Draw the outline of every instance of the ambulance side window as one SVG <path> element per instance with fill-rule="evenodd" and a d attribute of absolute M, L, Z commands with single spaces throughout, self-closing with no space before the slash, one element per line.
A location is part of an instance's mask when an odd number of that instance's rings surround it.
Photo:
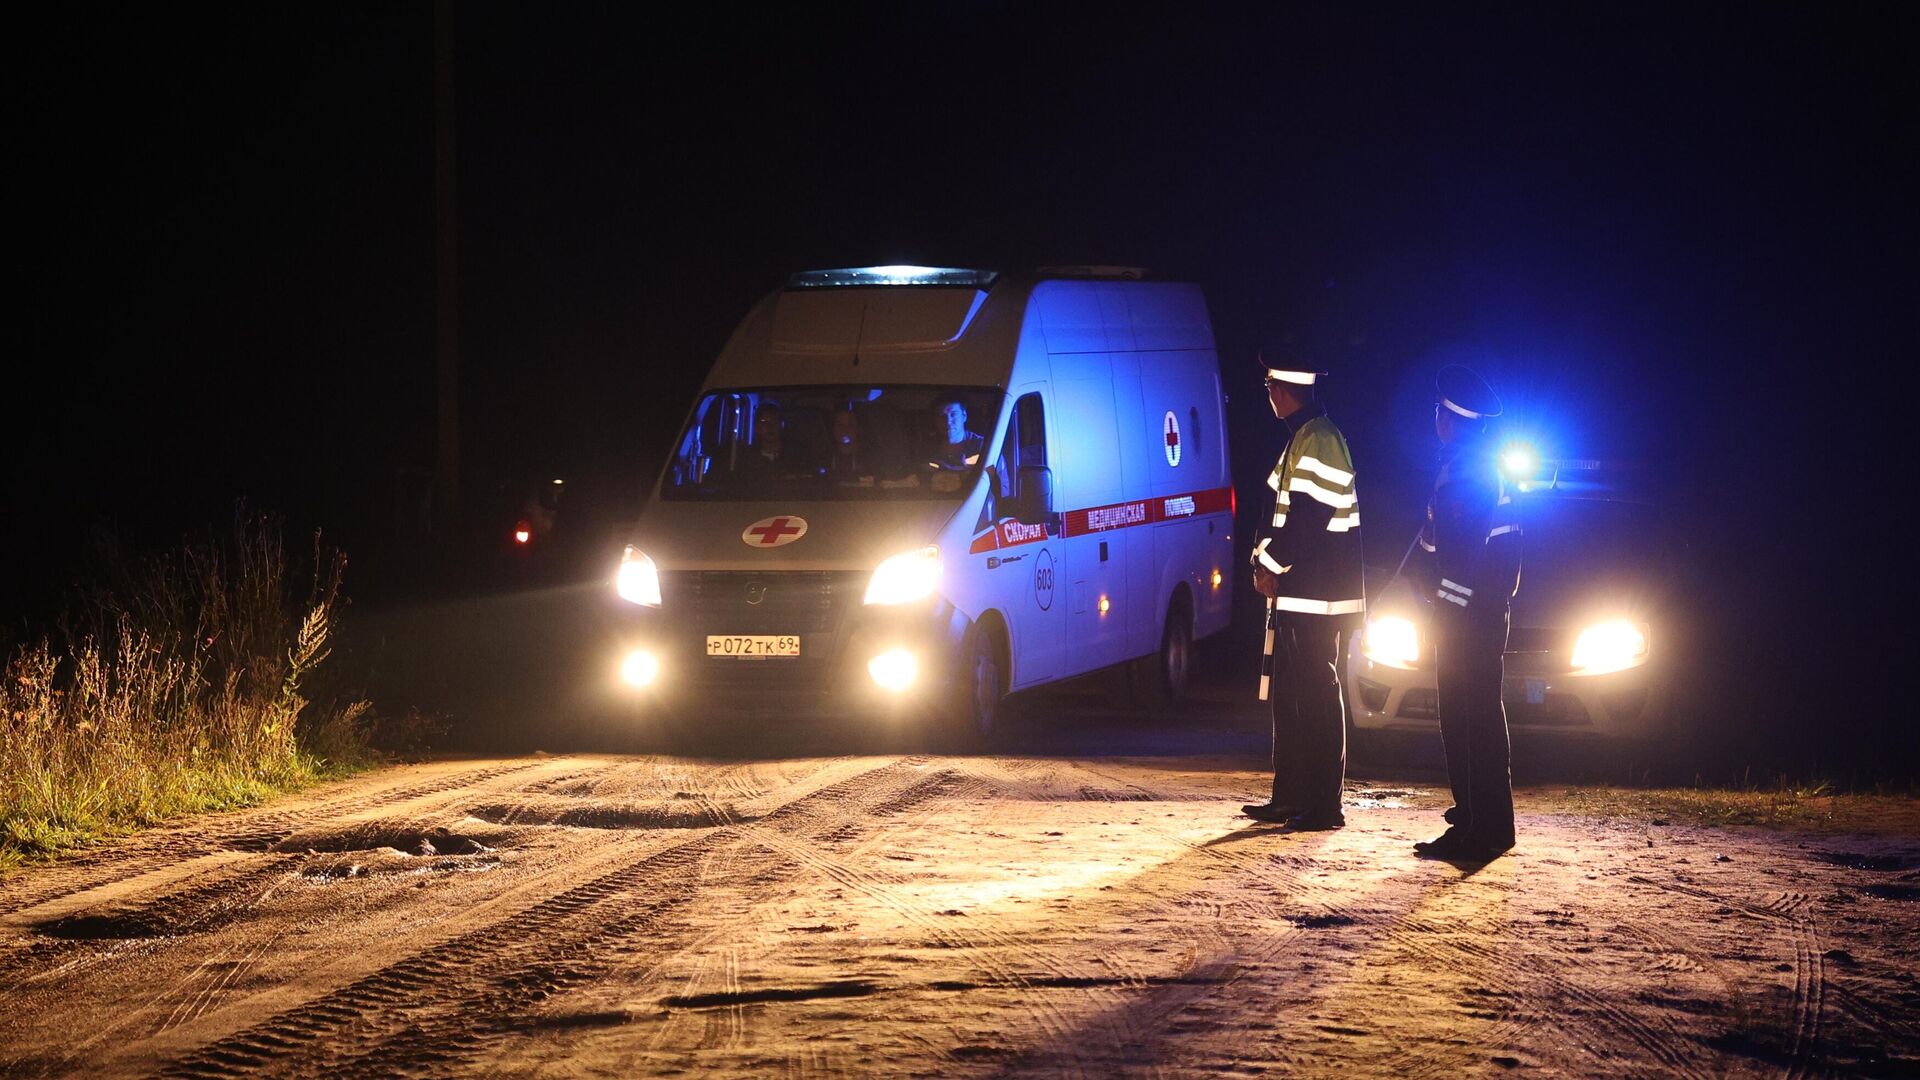
<path fill-rule="evenodd" d="M 1031 393 L 1020 398 L 1016 404 L 1013 434 L 1018 435 L 1018 457 L 1015 463 L 1015 476 L 1019 466 L 1046 466 L 1047 461 L 1043 404 L 1040 393 Z"/>
<path fill-rule="evenodd" d="M 721 416 L 724 410 L 710 397 L 699 404 L 694 422 L 690 424 L 677 451 L 671 478 L 674 485 L 697 485 L 704 482 L 708 471 L 712 466 L 712 455 L 714 448 L 724 447 Z"/>
<path fill-rule="evenodd" d="M 1015 494 L 1020 468 L 1024 466 L 1045 466 L 1047 462 L 1044 408 L 1040 393 L 1030 393 L 1017 400 L 997 464 L 995 495 L 1003 499 Z"/>

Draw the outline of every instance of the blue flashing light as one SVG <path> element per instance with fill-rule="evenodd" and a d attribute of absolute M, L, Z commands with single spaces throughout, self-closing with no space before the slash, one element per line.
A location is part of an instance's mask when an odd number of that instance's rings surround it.
<path fill-rule="evenodd" d="M 995 271 L 902 265 L 812 270 L 795 273 L 789 279 L 787 288 L 900 286 L 989 288 L 998 275 Z"/>
<path fill-rule="evenodd" d="M 1500 453 L 1500 465 L 1502 473 L 1510 480 L 1520 480 L 1533 477 L 1539 469 L 1539 456 L 1534 447 L 1524 442 L 1514 442 L 1506 445 Z"/>

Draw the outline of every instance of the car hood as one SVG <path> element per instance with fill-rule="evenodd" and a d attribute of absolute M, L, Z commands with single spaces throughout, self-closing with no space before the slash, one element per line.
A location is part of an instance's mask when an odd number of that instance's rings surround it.
<path fill-rule="evenodd" d="M 1662 591 L 1636 580 L 1528 581 L 1523 573 L 1522 584 L 1512 606 L 1514 625 L 1541 628 L 1582 626 L 1611 619 L 1648 620 L 1664 605 Z"/>

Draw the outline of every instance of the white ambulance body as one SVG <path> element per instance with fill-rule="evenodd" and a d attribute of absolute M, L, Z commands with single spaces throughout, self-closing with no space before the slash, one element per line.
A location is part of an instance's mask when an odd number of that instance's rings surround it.
<path fill-rule="evenodd" d="M 617 580 L 625 680 L 689 711 L 740 705 L 769 718 L 875 707 L 945 716 L 964 738 L 988 735 L 1003 695 L 1128 662 L 1137 692 L 1150 702 L 1178 700 L 1192 642 L 1226 627 L 1233 579 L 1231 482 L 1217 354 L 1205 302 L 1196 285 L 1139 280 L 1139 272 L 1094 267 L 1021 276 L 910 266 L 799 273 L 750 312 L 719 355 L 634 532 Z"/>

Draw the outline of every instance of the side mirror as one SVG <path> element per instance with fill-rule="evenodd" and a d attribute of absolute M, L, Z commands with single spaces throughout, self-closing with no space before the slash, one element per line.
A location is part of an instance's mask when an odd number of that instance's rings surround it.
<path fill-rule="evenodd" d="M 1017 485 L 1013 498 L 1007 501 L 1007 513 L 1022 525 L 1049 525 L 1054 523 L 1056 516 L 1053 477 L 1049 467 L 1028 465 L 1019 467 L 1017 474 Z"/>

